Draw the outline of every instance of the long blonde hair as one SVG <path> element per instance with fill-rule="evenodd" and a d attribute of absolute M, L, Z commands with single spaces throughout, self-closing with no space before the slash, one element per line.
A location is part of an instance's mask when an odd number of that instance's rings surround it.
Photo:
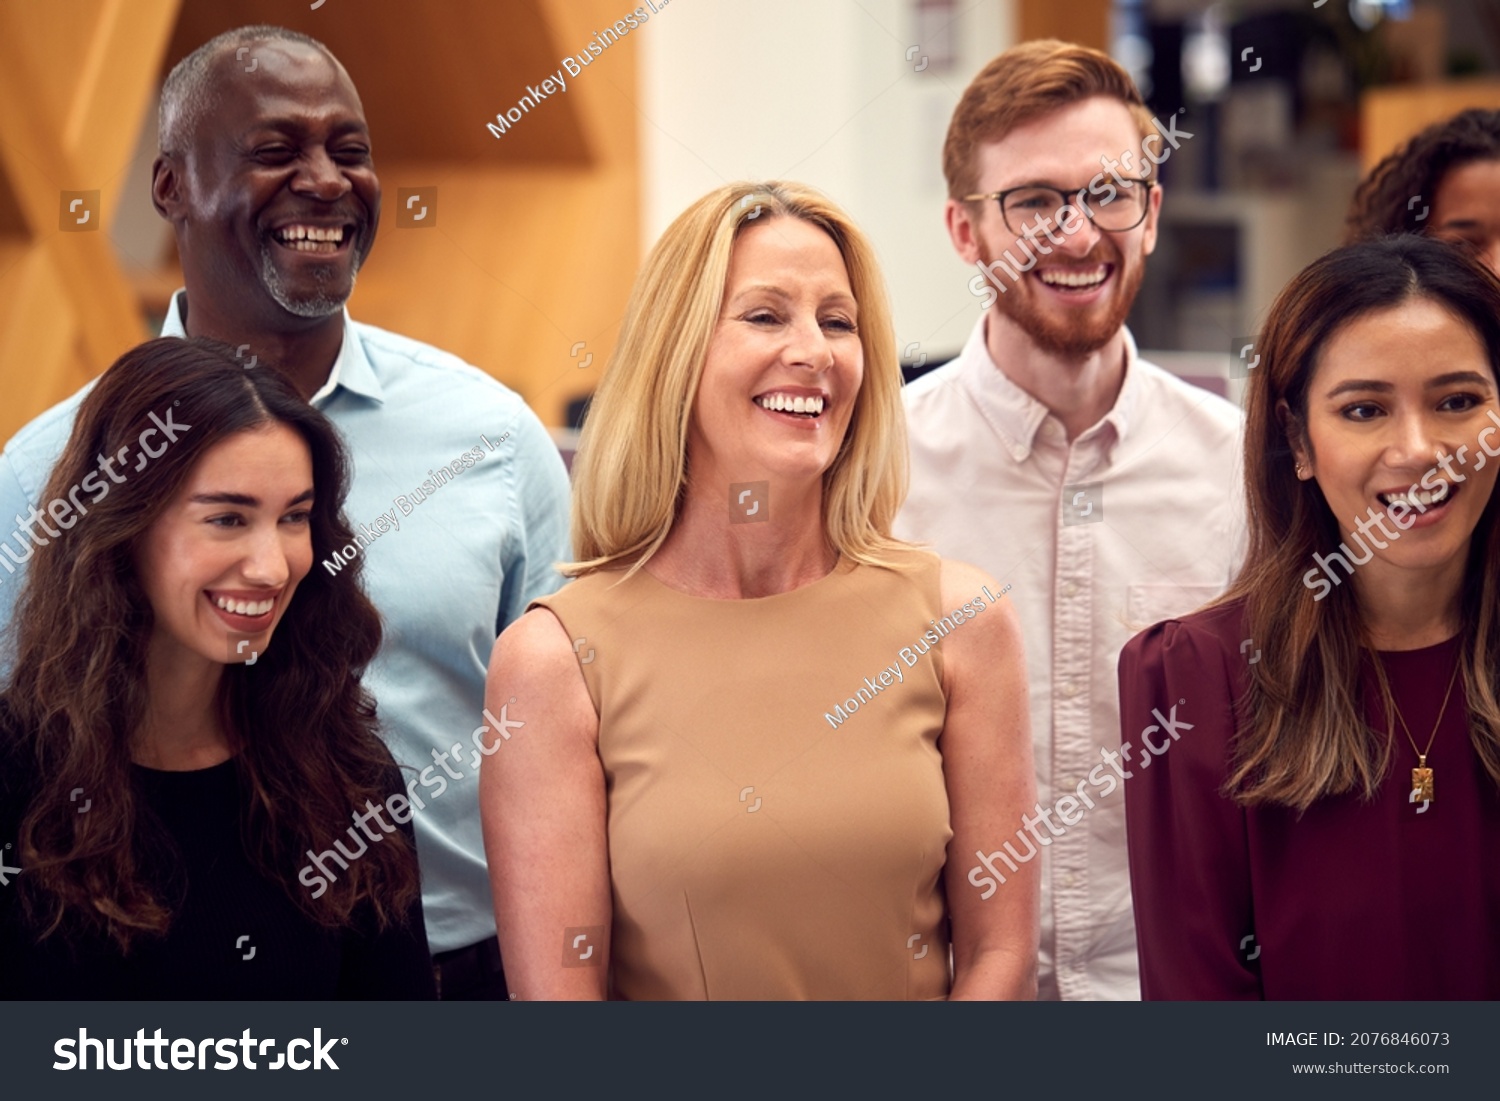
<path fill-rule="evenodd" d="M 776 182 L 728 184 L 699 199 L 674 221 L 649 254 L 632 290 L 618 345 L 592 402 L 574 463 L 573 538 L 578 561 L 559 567 L 570 577 L 625 565 L 638 569 L 663 545 L 675 520 L 687 482 L 687 442 L 692 409 L 724 295 L 732 247 L 739 232 L 753 218 L 757 225 L 779 217 L 797 218 L 823 229 L 839 247 L 859 311 L 865 372 L 842 447 L 823 477 L 824 523 L 828 543 L 850 560 L 872 565 L 890 565 L 902 544 L 891 537 L 891 525 L 907 490 L 907 453 L 904 415 L 899 396 L 901 377 L 887 298 L 872 246 L 845 213 L 820 193 L 801 184 Z"/>

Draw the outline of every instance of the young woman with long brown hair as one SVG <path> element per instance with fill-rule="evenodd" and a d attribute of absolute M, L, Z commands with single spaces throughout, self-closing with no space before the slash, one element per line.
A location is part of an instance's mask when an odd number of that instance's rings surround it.
<path fill-rule="evenodd" d="M 352 818 L 403 788 L 359 676 L 380 647 L 379 617 L 360 586 L 357 558 L 336 576 L 312 566 L 353 539 L 340 511 L 348 485 L 348 462 L 334 428 L 273 371 L 249 369 L 222 345 L 170 338 L 151 341 L 121 356 L 85 399 L 70 441 L 41 498 L 48 504 L 5 547 L 11 556 L 34 557 L 13 625 L 12 675 L 0 700 L 0 837 L 7 866 L 21 869 L 0 896 L 0 996 L 19 998 L 431 997 L 433 990 L 410 827 L 364 831 L 369 841 L 337 850 L 350 857 L 318 891 L 297 871 L 344 836 Z"/>
<path fill-rule="evenodd" d="M 1144 998 L 1445 999 L 1500 997 L 1500 552 L 1493 492 L 1500 448 L 1500 282 L 1476 257 L 1436 240 L 1410 235 L 1338 249 L 1293 279 L 1274 304 L 1257 347 L 1261 359 L 1249 385 L 1245 467 L 1251 538 L 1247 565 L 1220 603 L 1149 629 L 1126 646 L 1120 664 L 1123 733 L 1127 743 L 1127 826 Z"/>

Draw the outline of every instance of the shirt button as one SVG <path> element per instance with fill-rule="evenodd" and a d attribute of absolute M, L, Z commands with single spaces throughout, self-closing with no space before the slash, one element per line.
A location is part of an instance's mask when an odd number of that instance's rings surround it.
<path fill-rule="evenodd" d="M 1071 887 L 1076 884 L 1076 876 L 1072 873 L 1065 873 L 1063 877 L 1064 886 Z"/>
<path fill-rule="evenodd" d="M 1075 682 L 1069 681 L 1061 685 L 1060 694 L 1068 699 L 1074 697 L 1078 694 L 1078 688 Z"/>
<path fill-rule="evenodd" d="M 1062 588 L 1063 596 L 1070 598 L 1076 596 L 1079 591 L 1079 586 L 1073 582 L 1068 582 Z"/>

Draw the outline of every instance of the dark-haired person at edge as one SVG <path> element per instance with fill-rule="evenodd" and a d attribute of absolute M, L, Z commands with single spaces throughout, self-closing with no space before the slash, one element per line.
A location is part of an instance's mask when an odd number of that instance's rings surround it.
<path fill-rule="evenodd" d="M 427 950 L 409 813 L 364 845 L 344 876 L 320 893 L 297 880 L 306 852 L 343 839 L 355 814 L 399 796 L 404 780 L 376 730 L 375 707 L 359 680 L 382 640 L 379 617 L 362 588 L 357 560 L 337 579 L 311 567 L 353 536 L 340 512 L 348 482 L 348 462 L 335 429 L 275 372 L 246 370 L 228 346 L 164 337 L 127 352 L 90 391 L 44 494 L 64 531 L 36 547 L 14 624 L 18 663 L 0 701 L 0 839 L 15 889 L 0 891 L 0 997 L 62 999 L 432 998 L 436 992 Z"/>
<path fill-rule="evenodd" d="M 1377 164 L 1357 190 L 1347 218 L 1346 243 L 1399 233 L 1423 233 L 1469 246 L 1495 271 L 1500 274 L 1500 111 L 1475 108 L 1426 128 Z"/>
<path fill-rule="evenodd" d="M 552 563 L 569 558 L 567 473 L 547 431 L 518 395 L 487 374 L 436 347 L 351 319 L 345 304 L 376 237 L 382 195 L 363 107 L 350 76 L 322 43 L 283 28 L 259 26 L 225 32 L 174 66 L 163 87 L 151 201 L 173 228 L 185 286 L 171 301 L 161 335 L 210 337 L 237 348 L 247 369 L 281 371 L 342 432 L 354 466 L 347 511 L 355 532 L 350 542 L 320 554 L 313 569 L 334 576 L 356 555 L 365 563 L 364 580 L 387 629 L 384 645 L 364 677 L 380 708 L 383 736 L 408 778 L 422 872 L 425 920 L 442 999 L 505 1000 L 507 993 L 495 930 L 479 817 L 477 753 L 456 759 L 456 743 L 468 743 L 481 719 L 486 661 L 496 636 L 533 600 L 562 583 Z M 42 502 L 43 488 L 67 438 L 81 393 L 37 417 L 10 441 L 0 459 L 0 536 Z M 0 540 L 0 629 L 24 572 Z M 314 868 L 319 878 L 344 877 L 343 858 L 334 851 Z"/>
<path fill-rule="evenodd" d="M 1221 603 L 1151 628 L 1127 644 L 1119 666 L 1123 734 L 1147 742 L 1125 787 L 1130 862 L 1145 999 L 1494 999 L 1500 996 L 1500 557 L 1493 493 L 1500 449 L 1500 282 L 1477 258 L 1437 240 L 1406 235 L 1340 249 L 1314 263 L 1289 283 L 1270 310 L 1249 388 L 1245 465 L 1252 534 L 1247 565 Z M 1175 725 L 1151 718 L 1176 707 Z"/>

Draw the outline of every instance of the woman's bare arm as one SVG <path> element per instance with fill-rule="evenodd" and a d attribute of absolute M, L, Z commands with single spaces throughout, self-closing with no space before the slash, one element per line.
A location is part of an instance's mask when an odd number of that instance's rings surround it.
<path fill-rule="evenodd" d="M 948 700 L 947 717 L 940 741 L 953 833 L 944 877 L 952 928 L 955 973 L 952 999 L 1029 999 L 1036 998 L 1040 884 L 1039 861 L 1018 864 L 1015 871 L 997 861 L 1005 880 L 987 891 L 968 877 L 979 866 L 979 853 L 989 854 L 1016 837 L 1023 816 L 1035 810 L 1036 790 L 1024 654 L 1018 618 L 1012 604 L 1003 597 L 963 621 L 944 638 L 943 673 Z M 984 587 L 998 595 L 1001 587 L 980 570 L 958 562 L 943 561 L 941 589 L 945 612 L 973 603 Z"/>
<path fill-rule="evenodd" d="M 489 666 L 486 695 L 489 713 L 524 722 L 481 765 L 480 790 L 482 822 L 504 968 L 512 996 L 524 1000 L 606 998 L 612 902 L 607 847 L 605 778 L 597 749 L 599 721 L 565 630 L 551 611 L 535 608 L 511 625 L 496 642 Z"/>

